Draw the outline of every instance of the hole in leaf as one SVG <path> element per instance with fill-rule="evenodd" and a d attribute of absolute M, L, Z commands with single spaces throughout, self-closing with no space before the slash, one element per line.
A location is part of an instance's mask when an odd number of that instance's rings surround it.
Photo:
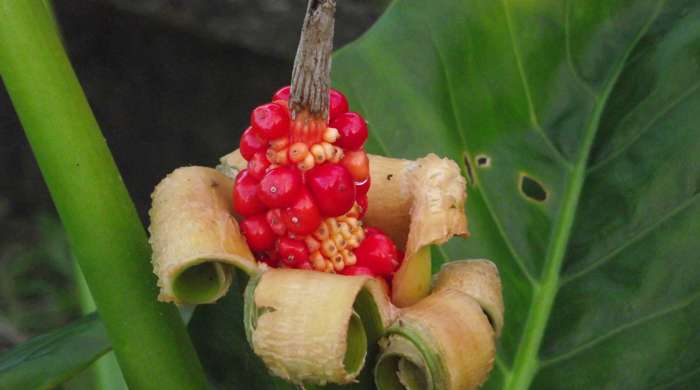
<path fill-rule="evenodd" d="M 548 195 L 547 191 L 545 189 L 541 183 L 528 175 L 522 174 L 520 178 L 520 191 L 528 198 L 534 201 L 538 202 L 542 202 L 546 200 Z"/>
<path fill-rule="evenodd" d="M 478 167 L 481 168 L 487 168 L 491 166 L 491 160 L 489 156 L 483 154 L 481 155 L 476 156 L 476 162 Z"/>

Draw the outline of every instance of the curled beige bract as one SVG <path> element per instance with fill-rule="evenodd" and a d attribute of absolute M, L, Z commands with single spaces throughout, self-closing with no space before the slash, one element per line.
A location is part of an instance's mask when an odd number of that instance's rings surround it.
<path fill-rule="evenodd" d="M 378 354 L 374 371 L 376 386 L 380 389 L 470 389 L 482 384 L 491 368 L 495 355 L 495 340 L 504 324 L 500 280 L 495 264 L 484 260 L 447 263 L 430 283 L 430 245 L 443 243 L 454 236 L 466 237 L 468 233 L 465 211 L 466 182 L 455 162 L 432 154 L 416 160 L 405 160 L 369 155 L 371 180 L 365 224 L 383 229 L 406 252 L 405 260 L 393 278 L 392 296 L 388 296 L 384 282 L 367 276 L 347 276 L 289 269 L 271 269 L 257 264 L 240 231 L 230 201 L 235 174 L 247 165 L 237 150 L 223 157 L 218 168 L 186 167 L 176 169 L 159 183 L 152 196 L 150 239 L 153 250 L 153 266 L 160 289 L 159 299 L 167 302 L 201 304 L 214 302 L 226 293 L 237 269 L 251 277 L 245 295 L 245 329 L 252 348 L 274 374 L 296 384 L 350 383 L 354 381 L 370 355 Z"/>

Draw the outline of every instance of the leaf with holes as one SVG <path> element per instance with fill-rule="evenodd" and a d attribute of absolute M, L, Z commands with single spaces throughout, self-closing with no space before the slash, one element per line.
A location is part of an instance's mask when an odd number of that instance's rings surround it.
<path fill-rule="evenodd" d="M 347 93 L 353 107 L 359 107 L 371 126 L 373 152 L 412 158 L 434 151 L 464 162 L 465 173 L 470 179 L 468 207 L 472 236 L 469 240 L 452 240 L 442 252 L 442 258 L 489 257 L 499 265 L 503 279 L 507 318 L 495 369 L 486 389 L 687 388 L 700 382 L 700 207 L 700 3 L 694 0 L 661 1 L 635 0 L 436 0 L 427 7 L 423 1 L 396 1 L 368 34 L 336 55 L 333 74 L 336 86 Z"/>

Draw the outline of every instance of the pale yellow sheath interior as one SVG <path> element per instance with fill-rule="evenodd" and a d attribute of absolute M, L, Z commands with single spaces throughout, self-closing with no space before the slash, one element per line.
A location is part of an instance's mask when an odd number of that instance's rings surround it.
<path fill-rule="evenodd" d="M 214 169 L 193 166 L 176 169 L 159 183 L 152 195 L 152 207 L 150 211 L 150 242 L 153 249 L 152 261 L 160 289 L 159 300 L 180 303 L 211 303 L 225 294 L 232 280 L 231 267 L 236 267 L 249 274 L 257 272 L 255 260 L 239 230 L 237 222 L 232 216 L 230 199 L 233 181 Z"/>
<path fill-rule="evenodd" d="M 414 305 L 401 310 L 396 323 L 391 327 L 400 331 L 391 332 L 382 342 L 384 349 L 374 372 L 381 390 L 400 385 L 410 389 L 424 387 L 439 390 L 464 390 L 475 389 L 484 382 L 492 368 L 495 357 L 496 328 L 502 326 L 503 310 L 498 273 L 492 262 L 481 260 L 451 262 L 445 266 L 437 276 L 435 286 L 431 294 Z M 417 348 L 414 340 L 404 337 L 401 331 L 407 332 L 416 337 L 421 345 L 430 352 L 428 357 Z M 432 359 L 434 370 L 429 369 L 428 359 Z M 486 305 L 492 313 L 486 316 Z"/>
<path fill-rule="evenodd" d="M 363 288 L 371 295 L 381 318 L 381 329 L 389 325 L 395 314 L 382 287 L 373 278 L 362 276 L 349 276 L 289 269 L 272 269 L 262 274 L 254 292 L 254 304 L 259 313 L 252 334 L 252 348 L 274 374 L 294 383 L 303 384 L 347 383 L 353 380 L 364 363 L 365 345 L 361 364 L 353 368 L 347 367 L 345 359 L 349 342 L 358 342 L 347 338 L 357 296 Z"/>

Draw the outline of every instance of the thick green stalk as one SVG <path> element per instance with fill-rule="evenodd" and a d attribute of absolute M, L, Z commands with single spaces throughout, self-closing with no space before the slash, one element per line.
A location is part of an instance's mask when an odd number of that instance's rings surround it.
<path fill-rule="evenodd" d="M 174 306 L 156 302 L 157 290 L 149 259 L 150 253 L 147 237 L 108 148 L 62 46 L 58 33 L 43 0 L 0 0 L 0 73 L 19 116 L 68 235 L 72 249 L 84 274 L 106 327 L 127 383 L 131 389 L 206 389 L 206 380 L 184 326 Z"/>
<path fill-rule="evenodd" d="M 94 390 L 127 390 L 124 379 L 113 351 L 109 351 L 92 364 L 90 372 L 94 381 Z M 78 265 L 74 262 L 75 276 L 75 280 L 77 287 L 81 309 L 83 315 L 88 315 L 96 310 L 96 306 L 93 299 L 81 270 Z"/>

